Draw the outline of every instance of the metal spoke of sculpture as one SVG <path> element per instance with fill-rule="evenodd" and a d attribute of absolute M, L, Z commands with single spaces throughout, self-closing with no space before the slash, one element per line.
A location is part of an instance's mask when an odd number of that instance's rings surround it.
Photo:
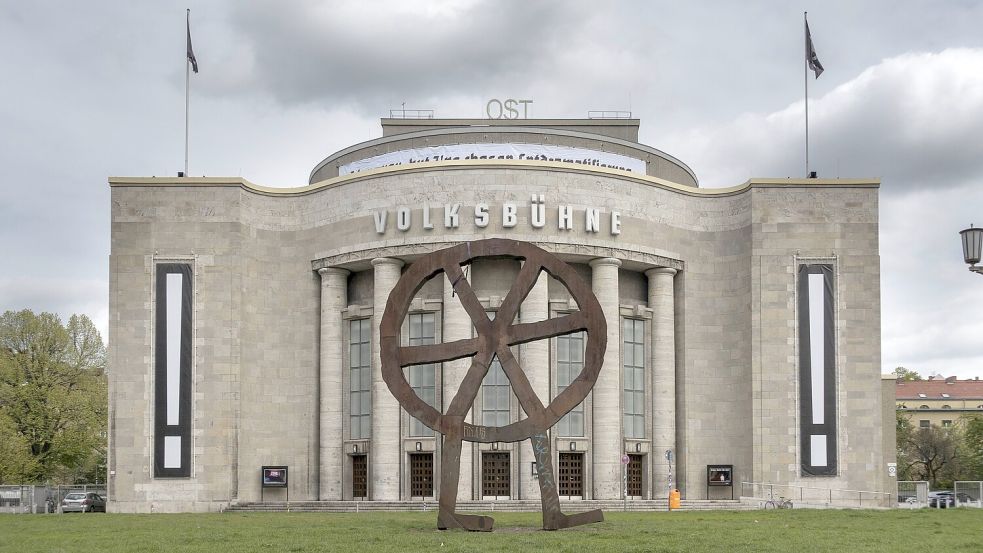
<path fill-rule="evenodd" d="M 551 254 L 529 243 L 500 239 L 488 239 L 463 244 L 432 253 L 414 262 L 402 276 L 390 294 L 380 327 L 382 374 L 389 389 L 409 414 L 444 436 L 442 452 L 438 529 L 461 528 L 474 531 L 491 531 L 493 523 L 492 517 L 457 514 L 456 509 L 462 442 L 516 442 L 530 438 L 537 465 L 542 502 L 544 530 L 553 530 L 604 520 L 601 510 L 566 515 L 561 512 L 547 431 L 568 412 L 583 401 L 596 382 L 602 364 L 607 338 L 607 326 L 599 303 L 589 287 L 571 267 Z M 400 346 L 400 328 L 414 296 L 427 281 L 443 271 L 476 329 L 477 337 L 440 344 L 417 346 Z M 583 371 L 548 405 L 543 405 L 509 347 L 580 331 L 587 332 Z M 496 354 L 527 418 L 501 427 L 489 427 L 470 424 L 465 419 Z M 472 357 L 470 368 L 445 413 L 441 413 L 418 396 L 407 381 L 402 369 L 407 366 L 448 361 Z M 523 259 L 523 265 L 493 320 L 488 316 L 463 273 L 462 267 L 484 256 Z M 522 302 L 535 284 L 542 270 L 566 286 L 580 310 L 565 316 L 532 323 L 513 324 Z"/>

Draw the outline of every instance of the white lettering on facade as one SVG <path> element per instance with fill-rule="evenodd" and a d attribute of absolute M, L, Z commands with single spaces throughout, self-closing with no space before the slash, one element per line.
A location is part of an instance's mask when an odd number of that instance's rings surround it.
<path fill-rule="evenodd" d="M 589 208 L 585 210 L 585 231 L 595 233 L 599 232 L 600 222 L 600 213 L 598 209 L 594 208 Z"/>
<path fill-rule="evenodd" d="M 459 228 L 459 215 L 460 203 L 455 204 L 445 204 L 444 211 L 444 224 L 445 228 Z"/>
<path fill-rule="evenodd" d="M 486 203 L 480 203 L 475 206 L 475 225 L 480 228 L 486 228 L 489 222 L 488 206 Z"/>
<path fill-rule="evenodd" d="M 538 195 L 532 194 L 530 201 L 530 219 L 531 225 L 535 228 L 543 228 L 546 223 L 546 215 L 545 196 L 541 194 L 537 196 Z"/>
<path fill-rule="evenodd" d="M 388 212 L 384 211 L 378 211 L 374 213 L 374 218 L 376 230 L 378 234 L 385 234 L 387 216 Z"/>
<path fill-rule="evenodd" d="M 545 194 L 530 194 L 528 225 L 534 229 L 543 229 L 547 224 L 548 220 Z M 598 208 L 584 207 L 583 229 L 585 233 L 600 233 L 602 210 Z M 556 208 L 557 228 L 561 230 L 574 230 L 575 209 L 573 205 L 561 205 Z M 411 206 L 400 205 L 395 208 L 396 229 L 401 232 L 408 232 L 414 225 Z M 506 229 L 518 226 L 518 215 L 519 205 L 513 202 L 506 202 L 501 205 L 501 226 Z M 456 229 L 461 227 L 460 215 L 461 203 L 446 203 L 444 207 L 444 229 Z M 474 227 L 484 229 L 490 225 L 492 209 L 488 203 L 480 202 L 474 206 Z M 390 212 L 386 210 L 373 211 L 373 220 L 377 234 L 385 234 L 387 230 L 387 223 Z M 610 235 L 615 236 L 620 235 L 622 227 L 621 213 L 617 211 L 610 211 Z M 422 229 L 433 230 L 434 226 L 430 204 L 426 203 L 422 205 Z"/>
<path fill-rule="evenodd" d="M 558 211 L 558 228 L 561 230 L 572 230 L 573 226 L 573 210 L 571 206 L 559 206 Z"/>
<path fill-rule="evenodd" d="M 513 203 L 504 203 L 502 207 L 502 226 L 505 228 L 512 228 L 516 226 L 517 220 L 517 206 Z"/>
<path fill-rule="evenodd" d="M 397 208 L 397 229 L 401 231 L 406 231 L 410 229 L 411 223 L 410 212 L 409 208 L 403 207 Z"/>
<path fill-rule="evenodd" d="M 426 230 L 431 230 L 434 228 L 431 220 L 430 213 L 430 208 L 429 204 L 424 204 L 423 211 L 423 228 Z"/>

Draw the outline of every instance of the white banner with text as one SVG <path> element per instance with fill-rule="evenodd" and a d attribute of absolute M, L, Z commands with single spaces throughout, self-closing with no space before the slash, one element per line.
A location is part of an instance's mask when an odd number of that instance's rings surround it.
<path fill-rule="evenodd" d="M 645 175 L 647 166 L 643 160 L 613 153 L 573 147 L 553 145 L 514 143 L 510 144 L 496 143 L 481 143 L 479 144 L 460 144 L 433 146 L 396 151 L 352 162 L 339 167 L 339 175 L 345 175 L 370 169 L 416 163 L 463 160 L 527 160 L 571 163 L 627 171 Z"/>

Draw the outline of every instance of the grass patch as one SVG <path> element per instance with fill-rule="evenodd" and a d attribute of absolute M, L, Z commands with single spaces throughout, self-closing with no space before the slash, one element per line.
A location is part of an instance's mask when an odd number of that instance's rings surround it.
<path fill-rule="evenodd" d="M 576 553 L 677 551 L 750 552 L 872 552 L 983 551 L 982 510 L 964 508 L 941 510 L 844 511 L 834 510 L 754 511 L 746 512 L 605 513 L 605 522 L 550 533 L 540 530 L 540 516 L 535 513 L 491 513 L 495 518 L 495 531 L 491 534 L 435 530 L 436 513 L 372 513 L 350 514 L 295 513 L 248 513 L 156 515 L 89 514 L 45 515 L 0 515 L 0 551 L 21 553 L 90 551 L 102 553 L 129 552 L 177 553 L 218 552 L 408 552 L 519 552 L 552 551 Z"/>

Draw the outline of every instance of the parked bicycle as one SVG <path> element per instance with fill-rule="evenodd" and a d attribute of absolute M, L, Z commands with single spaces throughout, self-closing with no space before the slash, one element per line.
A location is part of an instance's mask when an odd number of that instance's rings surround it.
<path fill-rule="evenodd" d="M 792 501 L 781 496 L 779 496 L 778 500 L 770 499 L 764 503 L 764 509 L 792 509 L 793 505 Z"/>

